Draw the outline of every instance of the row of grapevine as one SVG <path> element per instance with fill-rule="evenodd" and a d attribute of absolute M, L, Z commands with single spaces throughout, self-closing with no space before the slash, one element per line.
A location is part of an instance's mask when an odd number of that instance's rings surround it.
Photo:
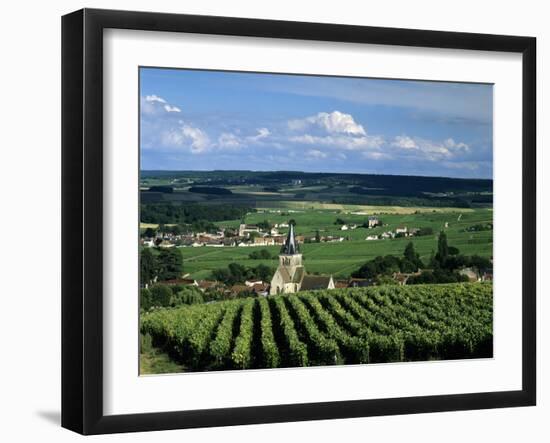
<path fill-rule="evenodd" d="M 293 311 L 304 342 L 307 342 L 309 352 L 310 362 L 312 365 L 331 364 L 337 364 L 342 363 L 342 359 L 340 353 L 338 345 L 333 339 L 327 337 L 321 333 L 312 317 L 300 297 L 285 297 L 286 301 L 288 301 Z"/>
<path fill-rule="evenodd" d="M 279 325 L 284 342 L 283 346 L 286 351 L 286 363 L 291 366 L 308 366 L 308 352 L 307 347 L 299 338 L 295 328 L 294 323 L 285 305 L 284 297 L 277 296 L 270 299 L 274 306 L 279 319 Z"/>
<path fill-rule="evenodd" d="M 226 310 L 223 319 L 218 327 L 215 339 L 211 342 L 209 347 L 211 356 L 215 367 L 223 367 L 227 365 L 231 352 L 233 341 L 233 334 L 234 324 L 242 307 L 237 303 L 230 303 Z"/>
<path fill-rule="evenodd" d="M 158 309 L 141 316 L 141 332 L 150 335 L 154 346 L 162 349 L 191 371 L 231 369 L 266 368 L 424 360 L 491 357 L 493 352 L 492 284 L 461 283 L 444 285 L 387 286 L 377 287 L 313 291 L 294 294 L 244 299 L 200 305 Z"/>
<path fill-rule="evenodd" d="M 269 306 L 267 299 L 263 298 L 258 301 L 260 307 L 261 323 L 260 327 L 261 331 L 262 359 L 263 366 L 267 368 L 275 368 L 280 366 L 281 359 L 273 331 L 272 319 Z"/>
<path fill-rule="evenodd" d="M 246 299 L 243 304 L 241 318 L 239 333 L 235 341 L 235 346 L 232 355 L 232 361 L 235 367 L 241 369 L 245 369 L 250 368 L 252 361 L 253 319 L 253 311 L 255 303 L 255 299 Z"/>
<path fill-rule="evenodd" d="M 337 342 L 345 358 L 346 363 L 368 363 L 369 357 L 369 346 L 366 338 L 351 335 L 338 324 L 331 313 L 324 309 L 318 298 L 314 295 L 310 294 L 303 297 L 308 304 L 326 333 Z"/>

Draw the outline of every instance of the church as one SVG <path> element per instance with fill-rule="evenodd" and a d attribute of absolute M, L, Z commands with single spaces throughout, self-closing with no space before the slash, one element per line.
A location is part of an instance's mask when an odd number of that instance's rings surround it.
<path fill-rule="evenodd" d="M 294 225 L 290 224 L 288 235 L 279 255 L 279 265 L 271 281 L 270 290 L 270 295 L 289 293 L 295 293 L 299 291 L 322 289 L 334 289 L 335 285 L 332 276 L 327 276 L 307 275 L 302 262 L 302 256 L 295 238 Z"/>

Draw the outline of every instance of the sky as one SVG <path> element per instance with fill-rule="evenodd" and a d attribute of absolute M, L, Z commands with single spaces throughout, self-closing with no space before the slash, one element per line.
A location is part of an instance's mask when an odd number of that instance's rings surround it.
<path fill-rule="evenodd" d="M 492 178 L 493 86 L 484 84 L 252 73 L 154 68 L 140 68 L 140 156 L 142 170 L 229 170 L 331 172 L 483 178 Z"/>

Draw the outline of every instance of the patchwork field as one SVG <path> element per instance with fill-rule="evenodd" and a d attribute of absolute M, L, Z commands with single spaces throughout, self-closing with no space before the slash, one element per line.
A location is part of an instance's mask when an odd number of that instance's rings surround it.
<path fill-rule="evenodd" d="M 325 210 L 309 210 L 282 214 L 275 209 L 246 215 L 245 223 L 253 224 L 266 220 L 272 223 L 286 222 L 291 218 L 295 220 L 297 235 L 314 236 L 318 229 L 321 235 L 341 236 L 347 239 L 341 242 L 313 243 L 301 245 L 307 271 L 311 273 L 332 274 L 337 278 L 346 277 L 366 261 L 381 255 L 401 255 L 407 243 L 412 240 L 416 250 L 424 261 L 428 261 L 432 252 L 437 250 L 437 234 L 442 230 L 447 233 L 449 244 L 458 248 L 461 253 L 468 255 L 476 254 L 488 257 L 492 256 L 493 240 L 491 231 L 468 232 L 464 229 L 476 224 L 492 223 L 492 209 L 471 209 L 466 211 L 453 208 L 448 212 L 443 211 L 402 214 L 391 213 L 391 208 L 381 208 L 376 213 L 385 226 L 370 229 L 358 228 L 353 230 L 341 231 L 339 226 L 334 224 L 337 218 L 341 218 L 350 224 L 362 224 L 368 216 Z M 184 259 L 184 273 L 190 273 L 192 278 L 205 279 L 209 277 L 211 270 L 224 267 L 233 262 L 254 266 L 262 263 L 276 268 L 276 260 L 252 260 L 247 257 L 253 250 L 266 249 L 275 257 L 281 248 L 277 246 L 257 247 L 228 247 L 220 248 L 204 247 L 194 248 L 188 247 L 179 249 Z M 410 228 L 433 228 L 434 235 L 426 236 L 366 241 L 366 236 L 394 230 L 399 226 L 406 226 Z M 240 220 L 218 222 L 220 226 L 238 227 Z"/>

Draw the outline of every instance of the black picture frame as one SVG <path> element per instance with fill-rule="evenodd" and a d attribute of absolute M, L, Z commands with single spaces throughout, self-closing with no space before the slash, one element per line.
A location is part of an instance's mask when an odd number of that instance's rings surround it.
<path fill-rule="evenodd" d="M 524 406 L 536 404 L 536 38 L 417 30 L 207 16 L 83 9 L 64 16 L 62 20 L 62 426 L 82 434 L 96 434 L 311 420 Z M 107 416 L 103 414 L 102 271 L 103 262 L 102 237 L 103 173 L 102 122 L 103 30 L 110 28 L 308 40 L 509 52 L 522 54 L 523 77 L 522 118 L 523 194 L 522 271 L 522 390 L 493 392 L 299 404 L 276 405 Z"/>

